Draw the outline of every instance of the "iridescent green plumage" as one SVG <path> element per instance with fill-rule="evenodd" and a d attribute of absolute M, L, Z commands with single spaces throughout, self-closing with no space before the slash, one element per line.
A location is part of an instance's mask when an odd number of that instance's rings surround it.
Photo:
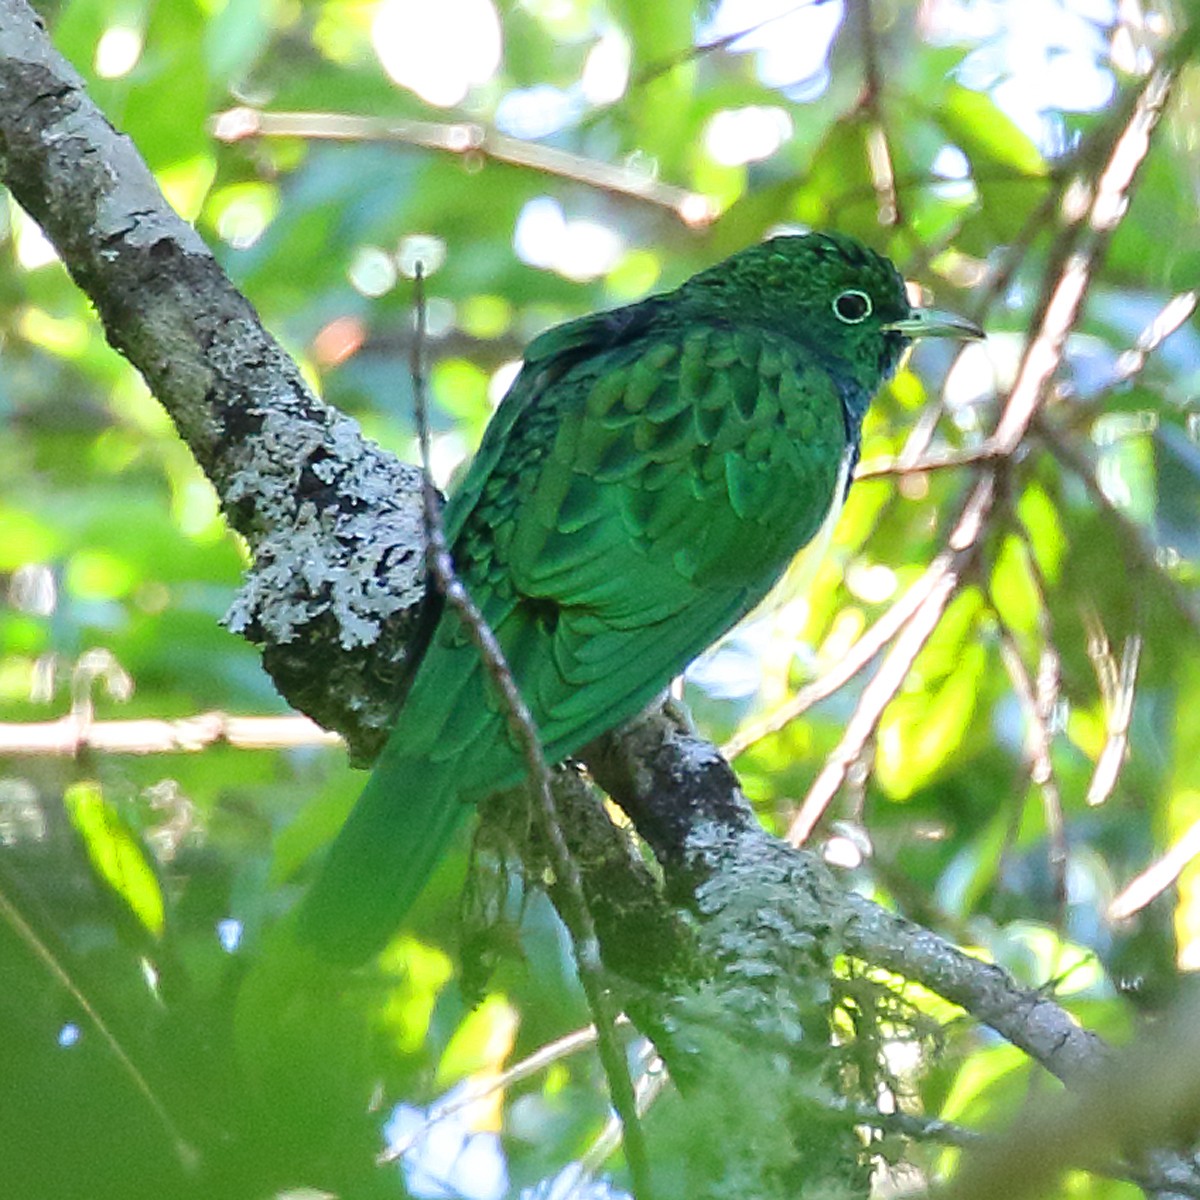
<path fill-rule="evenodd" d="M 755 606 L 823 523 L 858 452 L 861 421 L 874 391 L 891 374 L 911 337 L 925 332 L 972 336 L 966 324 L 914 315 L 895 267 L 849 238 L 811 235 L 772 239 L 694 277 L 671 293 L 554 328 L 530 344 L 522 371 L 491 422 L 464 484 L 447 504 L 445 526 L 457 573 L 497 637 L 541 736 L 547 760 L 556 761 L 638 712 L 695 656 Z M 385 749 L 301 912 L 301 929 L 332 957 L 354 961 L 380 947 L 421 889 L 471 802 L 523 779 L 523 759 L 510 740 L 500 703 L 456 614 L 447 607 L 435 627 Z"/>

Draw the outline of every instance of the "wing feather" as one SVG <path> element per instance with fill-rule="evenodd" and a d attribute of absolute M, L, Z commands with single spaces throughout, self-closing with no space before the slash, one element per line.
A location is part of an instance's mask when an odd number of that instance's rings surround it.
<path fill-rule="evenodd" d="M 530 360 L 494 423 L 462 490 L 451 502 L 446 525 L 456 534 L 455 554 L 469 586 L 485 580 L 482 609 L 500 638 L 519 686 L 536 715 L 548 758 L 559 758 L 637 711 L 696 655 L 763 598 L 796 548 L 813 536 L 830 504 L 845 437 L 840 400 L 822 373 L 805 375 L 792 346 L 767 334 L 718 328 L 659 330 L 648 320 L 613 331 L 595 318 L 555 332 L 554 342 L 531 347 Z M 497 701 L 478 672 L 454 666 L 490 695 L 487 704 L 467 701 L 461 692 L 426 700 L 449 754 L 464 752 L 498 714 Z M 439 664 L 438 677 L 445 680 L 450 664 Z"/>

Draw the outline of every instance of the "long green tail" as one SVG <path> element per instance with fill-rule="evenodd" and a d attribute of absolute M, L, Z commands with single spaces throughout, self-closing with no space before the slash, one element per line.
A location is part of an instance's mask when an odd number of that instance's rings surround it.
<path fill-rule="evenodd" d="M 456 762 L 406 758 L 388 746 L 334 844 L 321 874 L 301 905 L 298 918 L 301 937 L 314 945 L 323 958 L 345 964 L 359 963 L 383 947 L 430 878 L 456 832 L 473 808 L 457 798 Z M 403 837 L 397 837 L 397 825 L 402 824 Z"/>

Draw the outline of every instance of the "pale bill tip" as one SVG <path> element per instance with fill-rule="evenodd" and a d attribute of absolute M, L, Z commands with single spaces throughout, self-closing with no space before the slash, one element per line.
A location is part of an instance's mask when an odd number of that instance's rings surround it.
<path fill-rule="evenodd" d="M 913 310 L 910 316 L 884 325 L 884 330 L 899 332 L 910 338 L 939 337 L 956 338 L 966 340 L 979 340 L 986 336 L 983 330 L 974 322 L 949 312 L 933 309 L 919 308 Z"/>

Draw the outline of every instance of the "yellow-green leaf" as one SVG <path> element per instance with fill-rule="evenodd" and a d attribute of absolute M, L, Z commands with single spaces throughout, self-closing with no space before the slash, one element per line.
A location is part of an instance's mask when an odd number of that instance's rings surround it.
<path fill-rule="evenodd" d="M 420 1050 L 428 1035 L 430 1022 L 437 998 L 454 973 L 450 958 L 440 950 L 407 936 L 390 944 L 381 959 L 380 968 L 397 979 L 380 1011 L 381 1021 L 394 1035 L 398 1047 L 404 1054 L 415 1054 Z"/>
<path fill-rule="evenodd" d="M 1032 572 L 1026 548 L 1016 537 L 1008 536 L 1004 540 L 992 571 L 991 590 L 1000 615 L 1007 625 L 1021 635 L 1031 638 L 1036 636 L 1038 629 L 1038 614 L 1041 607 L 1037 585 Z"/>
<path fill-rule="evenodd" d="M 137 836 L 115 810 L 105 802 L 99 785 L 92 780 L 71 785 L 63 796 L 68 816 L 83 842 L 90 862 L 97 874 L 128 907 L 142 925 L 156 937 L 162 935 L 165 919 L 163 899 L 157 876 Z"/>
<path fill-rule="evenodd" d="M 942 126 L 967 155 L 975 171 L 990 165 L 1004 165 L 1026 175 L 1043 175 L 1046 171 L 1046 164 L 1035 143 L 987 94 L 959 86 L 951 86 L 938 112 Z"/>
<path fill-rule="evenodd" d="M 499 1070 L 511 1051 L 519 1020 L 518 1012 L 502 995 L 493 994 L 466 1016 L 452 1037 L 438 1066 L 437 1077 L 439 1083 L 448 1084 L 482 1071 Z"/>
<path fill-rule="evenodd" d="M 875 772 L 882 788 L 895 799 L 906 799 L 930 783 L 953 758 L 974 721 L 980 690 L 987 667 L 987 649 L 975 639 L 980 600 L 975 592 L 963 592 L 947 610 L 937 631 L 916 661 L 908 689 L 891 703 L 880 722 Z"/>

